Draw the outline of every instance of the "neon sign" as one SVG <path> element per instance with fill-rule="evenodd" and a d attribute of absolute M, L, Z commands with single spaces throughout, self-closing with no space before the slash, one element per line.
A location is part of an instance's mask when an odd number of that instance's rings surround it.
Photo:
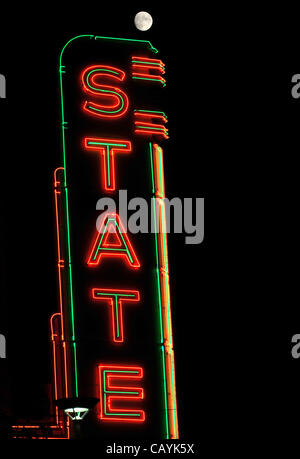
<path fill-rule="evenodd" d="M 100 398 L 94 423 L 99 433 L 115 431 L 121 436 L 125 427 L 138 436 L 159 436 L 165 438 L 179 438 L 169 276 L 168 256 L 164 202 L 165 192 L 163 160 L 165 144 L 169 137 L 167 126 L 168 119 L 163 106 L 153 106 L 153 100 L 162 100 L 166 85 L 165 64 L 159 59 L 152 57 L 158 52 L 149 41 L 82 35 L 69 41 L 62 51 L 59 64 L 63 163 L 55 172 L 54 183 L 56 218 L 58 273 L 60 309 L 51 316 L 51 332 L 54 378 L 54 398 L 87 396 Z M 98 219 L 94 209 L 99 195 L 116 197 L 121 186 L 131 193 L 142 192 L 155 208 L 155 233 L 149 237 L 127 233 L 125 222 L 117 212 L 104 211 Z M 56 409 L 56 422 L 66 439 L 70 437 L 69 423 Z"/>

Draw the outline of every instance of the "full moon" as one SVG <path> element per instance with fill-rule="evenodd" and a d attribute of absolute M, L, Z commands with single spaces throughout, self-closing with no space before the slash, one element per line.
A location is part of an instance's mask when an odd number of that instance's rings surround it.
<path fill-rule="evenodd" d="M 134 19 L 134 22 L 137 29 L 141 31 L 145 31 L 150 29 L 153 23 L 153 20 L 151 15 L 147 12 L 142 11 L 138 13 L 137 13 Z"/>

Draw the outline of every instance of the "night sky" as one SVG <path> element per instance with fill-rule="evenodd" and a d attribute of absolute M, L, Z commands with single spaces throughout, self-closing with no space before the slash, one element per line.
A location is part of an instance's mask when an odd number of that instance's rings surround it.
<path fill-rule="evenodd" d="M 291 75 L 299 72 L 292 28 L 283 38 L 272 22 L 257 21 L 256 28 L 243 28 L 243 22 L 223 23 L 221 11 L 206 15 L 189 11 L 181 5 L 171 10 L 139 1 L 138 6 L 104 8 L 95 2 L 84 9 L 77 6 L 62 11 L 54 7 L 49 11 L 40 6 L 39 19 L 35 19 L 36 10 L 19 11 L 17 19 L 11 10 L 6 13 L 8 28 L 1 31 L 0 72 L 7 77 L 7 100 L 1 100 L 1 159 L 1 332 L 7 337 L 7 360 L 0 365 L 7 367 L 13 415 L 37 417 L 47 411 L 47 388 L 51 380 L 48 318 L 58 305 L 52 171 L 60 165 L 58 66 L 58 52 L 68 39 L 79 34 L 148 39 L 159 49 L 161 58 L 165 58 L 168 72 L 169 126 L 173 149 L 169 150 L 165 165 L 167 197 L 205 197 L 205 241 L 199 245 L 185 245 L 183 235 L 169 235 L 169 255 L 180 431 L 183 439 L 195 439 L 204 443 L 228 430 L 232 433 L 245 424 L 237 422 L 257 405 L 260 421 L 281 410 L 286 418 L 299 409 L 299 400 L 291 395 L 298 389 L 299 365 L 291 359 L 289 344 L 292 335 L 299 332 L 300 314 L 291 294 L 295 279 L 286 255 L 294 252 L 295 221 L 290 221 L 295 204 L 297 135 L 299 108 L 289 95 Z M 132 23 L 135 13 L 141 10 L 149 11 L 155 21 L 149 32 L 138 32 Z M 274 335 L 281 337 L 267 353 L 260 340 L 267 345 Z M 263 221 L 268 216 L 273 228 L 268 231 Z M 285 237 L 283 220 L 288 222 L 290 230 Z M 290 428 L 297 426 L 295 418 L 290 417 Z M 234 421 L 227 416 L 234 409 Z M 269 284 L 267 273 L 275 280 Z M 266 266 L 271 259 L 272 269 Z M 269 291 L 260 294 L 262 287 Z M 248 14 L 240 12 L 241 18 Z"/>
<path fill-rule="evenodd" d="M 47 408 L 47 387 L 51 379 L 48 317 L 57 310 L 58 302 L 56 264 L 56 248 L 52 183 L 52 171 L 61 164 L 60 157 L 59 105 L 57 67 L 59 50 L 70 37 L 83 33 L 151 40 L 158 48 L 168 67 L 169 89 L 169 126 L 174 147 L 165 163 L 167 193 L 169 197 L 207 197 L 210 171 L 208 157 L 201 145 L 201 117 L 193 115 L 195 107 L 200 110 L 203 99 L 207 97 L 207 91 L 196 82 L 199 71 L 194 65 L 194 37 L 177 14 L 170 25 L 166 12 L 144 7 L 153 15 L 154 24 L 151 30 L 143 34 L 135 29 L 133 20 L 136 9 L 97 11 L 98 19 L 86 17 L 67 20 L 62 17 L 55 18 L 55 23 L 35 23 L 34 28 L 18 29 L 18 37 L 5 36 L 5 74 L 7 78 L 7 99 L 3 102 L 7 112 L 4 121 L 7 153 L 4 158 L 6 174 L 4 208 L 5 224 L 2 228 L 4 235 L 1 249 L 5 254 L 5 280 L 3 290 L 8 318 L 7 331 L 7 360 L 10 370 L 10 382 L 13 411 L 18 416 L 39 417 Z M 183 235 L 172 235 L 169 242 L 169 248 L 178 388 L 178 397 L 182 435 L 196 437 L 198 428 L 192 419 L 201 408 L 204 425 L 206 416 L 204 409 L 207 388 L 210 384 L 210 372 L 203 370 L 207 364 L 211 337 L 209 330 L 213 331 L 207 300 L 209 288 L 208 239 L 199 246 L 185 245 Z M 188 81 L 195 81 L 195 89 L 188 94 Z M 207 69 L 201 69 L 202 78 L 208 79 Z M 191 391 L 191 384 L 197 386 Z M 199 383 L 203 387 L 199 393 Z"/>

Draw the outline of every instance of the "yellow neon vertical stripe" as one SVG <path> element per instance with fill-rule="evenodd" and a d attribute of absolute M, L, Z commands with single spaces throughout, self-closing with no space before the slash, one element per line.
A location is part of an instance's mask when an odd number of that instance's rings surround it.
<path fill-rule="evenodd" d="M 161 292 L 161 302 L 163 329 L 163 338 L 164 342 L 163 349 L 166 371 L 167 397 L 167 407 L 169 427 L 169 438 L 179 439 L 176 391 L 175 368 L 173 342 L 172 330 L 171 309 L 169 282 L 168 253 L 167 249 L 166 222 L 165 205 L 164 201 L 165 195 L 164 172 L 163 167 L 163 151 L 161 147 L 153 143 L 152 154 L 152 162 L 154 170 L 153 176 L 155 183 L 154 182 L 155 197 L 158 202 L 158 232 L 157 237 L 158 241 L 159 265 L 159 273 Z"/>

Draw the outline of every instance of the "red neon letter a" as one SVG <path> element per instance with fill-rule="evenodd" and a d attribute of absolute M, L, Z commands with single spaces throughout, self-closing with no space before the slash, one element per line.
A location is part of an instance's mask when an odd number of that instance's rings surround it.
<path fill-rule="evenodd" d="M 125 259 L 129 266 L 133 268 L 139 268 L 140 264 L 123 226 L 119 215 L 114 213 L 105 213 L 100 221 L 100 226 L 95 239 L 91 252 L 87 261 L 88 265 L 92 267 L 97 266 L 100 262 L 102 257 L 116 257 Z"/>

